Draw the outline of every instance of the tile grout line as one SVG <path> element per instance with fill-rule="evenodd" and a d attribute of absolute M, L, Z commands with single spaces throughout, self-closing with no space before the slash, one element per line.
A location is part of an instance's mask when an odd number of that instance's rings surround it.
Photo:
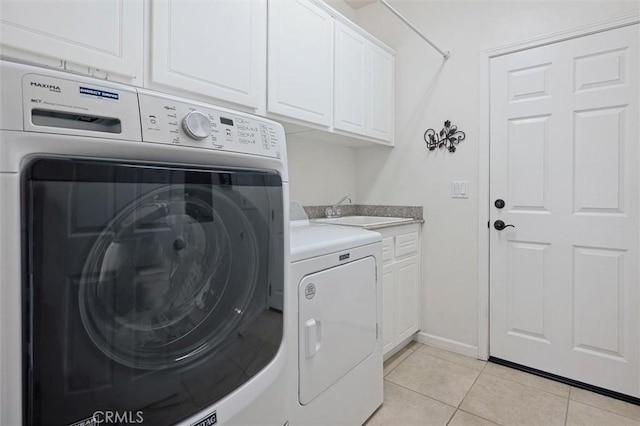
<path fill-rule="evenodd" d="M 637 422 L 637 419 L 619 411 L 613 411 L 608 408 L 604 408 L 600 406 L 594 405 L 592 403 L 580 401 L 572 398 L 572 388 L 570 385 L 567 396 L 559 395 L 556 393 L 528 384 L 524 383 L 494 374 L 486 372 L 487 375 L 526 387 L 559 398 L 563 398 L 567 399 L 564 425 L 566 426 L 568 421 L 568 413 L 570 401 L 574 401 L 581 404 L 632 420 Z M 483 367 L 479 370 L 478 375 L 460 403 L 459 403 L 447 424 L 448 425 L 458 411 L 462 411 L 493 423 L 493 421 L 464 410 L 460 408 L 462 404 L 477 381 L 486 368 L 488 362 L 483 360 L 477 361 L 484 361 Z M 425 355 L 467 368 L 474 369 L 467 365 L 434 353 L 425 353 Z M 408 390 L 433 400 L 449 406 L 453 406 L 443 401 L 421 393 L 389 380 L 389 382 Z M 397 365 L 388 374 L 400 365 L 422 346 L 428 347 L 431 345 L 420 344 L 414 349 L 406 348 L 412 352 Z"/>
<path fill-rule="evenodd" d="M 417 340 L 413 340 L 404 347 L 412 352 L 412 353 L 416 351 L 417 349 L 418 348 L 423 345 L 422 343 L 415 341 Z M 414 343 L 414 342 L 418 344 L 414 346 L 416 347 L 415 348 L 411 348 L 408 346 L 412 346 Z"/>
<path fill-rule="evenodd" d="M 587 402 L 572 398 L 572 392 L 574 388 L 572 385 L 564 384 L 569 387 L 569 392 L 566 397 L 534 386 L 513 380 L 487 372 L 487 374 L 493 377 L 515 383 L 561 398 L 565 398 L 569 401 L 572 401 L 616 415 L 632 420 L 636 422 L 640 422 L 640 419 L 626 414 L 623 414 L 619 411 L 613 411 L 610 409 Z M 510 370 L 519 371 L 532 377 L 536 377 L 554 383 L 561 383 L 548 379 L 544 378 L 522 371 L 505 366 L 501 366 Z M 606 398 L 610 398 L 605 395 L 601 395 L 585 389 L 579 389 L 585 392 Z M 621 403 L 636 406 L 636 405 L 625 401 L 614 399 L 614 401 L 618 401 Z"/>
<path fill-rule="evenodd" d="M 541 389 L 540 388 L 492 374 L 490 372 L 486 372 L 487 375 L 532 389 L 536 391 L 540 391 L 552 396 L 566 399 L 566 408 L 564 425 L 568 425 L 568 415 L 569 405 L 571 401 L 615 415 L 637 422 L 639 420 L 619 411 L 613 411 L 610 409 L 595 405 L 572 398 L 573 387 L 569 386 L 569 392 L 566 397 Z M 479 417 L 484 418 L 471 412 L 468 412 L 460 408 L 460 406 L 471 390 L 471 387 L 458 407 L 456 412 L 459 410 L 473 415 Z M 484 367 L 483 369 L 474 382 L 474 386 L 477 380 L 484 371 Z M 494 423 L 492 420 L 484 419 Z"/>
<path fill-rule="evenodd" d="M 481 362 L 485 363 L 484 364 L 481 369 L 477 370 L 474 368 L 464 364 L 445 357 L 436 355 L 431 353 L 427 353 L 426 355 L 452 363 L 461 366 L 474 370 L 482 372 L 486 366 L 488 362 L 488 361 L 477 359 L 472 357 L 468 357 L 469 359 L 475 360 Z M 466 357 L 466 355 L 458 354 L 454 352 L 449 352 L 452 354 L 458 355 Z M 430 346 L 428 345 L 423 345 L 426 346 Z M 434 347 L 436 346 L 431 346 L 432 347 L 436 348 Z"/>
<path fill-rule="evenodd" d="M 460 410 L 456 408 L 449 419 L 445 425 L 445 426 L 449 426 L 449 425 L 451 422 L 456 413 Z"/>
<path fill-rule="evenodd" d="M 462 403 L 467 396 L 471 389 L 475 384 L 480 375 L 483 371 L 486 366 L 486 361 L 485 363 L 481 369 L 480 369 L 476 378 L 465 394 L 465 395 L 460 402 L 456 408 L 455 406 L 455 411 L 454 411 L 446 425 L 447 426 L 449 425 L 455 416 L 458 412 L 459 411 L 465 411 L 460 409 L 460 407 Z M 443 359 L 445 358 L 441 358 L 439 359 Z M 456 365 L 460 365 L 462 364 L 458 364 Z M 467 413 L 470 414 L 472 413 Z M 476 416 L 479 417 L 481 416 Z"/>
<path fill-rule="evenodd" d="M 594 405 L 592 403 L 576 400 L 571 397 L 573 387 L 569 386 L 569 392 L 567 396 L 560 395 L 541 388 L 487 372 L 487 375 L 526 387 L 553 396 L 567 399 L 567 408 L 565 414 L 565 425 L 567 424 L 568 418 L 568 409 L 570 401 L 574 401 L 590 407 L 594 408 L 638 422 L 636 418 L 618 411 L 613 411 L 608 408 L 604 408 L 600 406 Z M 486 368 L 488 362 L 483 360 L 477 360 L 485 363 L 479 371 L 478 375 L 460 403 L 452 416 L 447 424 L 448 424 L 459 410 L 484 419 L 484 418 L 473 413 L 468 413 L 467 411 L 460 409 L 460 406 L 470 391 Z M 425 355 L 452 363 L 464 367 L 474 369 L 466 364 L 447 358 L 439 354 L 429 353 L 425 353 Z M 389 371 L 385 377 L 403 363 L 422 346 L 429 347 L 431 346 L 419 343 L 415 348 L 409 348 L 410 342 L 406 347 L 411 353 L 400 362 L 393 369 Z M 423 394 L 396 383 L 389 380 L 390 382 L 423 396 L 450 406 L 452 405 Z M 454 351 L 450 353 L 456 354 Z M 484 420 L 491 421 L 489 419 Z"/>
<path fill-rule="evenodd" d="M 496 423 L 490 420 L 469 412 L 465 411 L 460 408 L 462 404 L 466 398 L 473 387 L 476 383 L 480 376 L 483 372 L 486 366 L 486 361 L 485 364 L 481 370 L 479 371 L 477 376 L 474 381 L 465 394 L 465 395 L 457 406 L 455 411 L 451 418 L 447 424 L 447 426 L 448 426 L 450 422 L 458 411 L 461 411 L 475 416 L 491 422 Z"/>
<path fill-rule="evenodd" d="M 604 411 L 608 413 L 628 419 L 638 423 L 640 422 L 637 418 L 631 417 L 625 414 L 619 413 L 621 412 L 612 411 L 609 409 L 600 407 L 600 406 L 593 405 L 589 403 L 574 399 L 569 398 L 570 400 L 571 401 L 584 405 L 588 407 L 594 408 L 598 410 Z M 586 391 L 589 392 L 591 391 Z M 633 405 L 635 404 L 630 404 Z"/>
<path fill-rule="evenodd" d="M 620 412 L 610 410 L 610 409 L 599 406 L 594 405 L 588 402 L 582 401 L 571 397 L 574 389 L 578 389 L 582 391 L 591 393 L 597 396 L 600 396 L 606 398 L 611 398 L 604 395 L 597 394 L 593 392 L 583 389 L 575 388 L 572 386 L 570 386 L 570 390 L 569 397 L 570 401 L 574 401 L 574 402 L 604 411 L 613 414 L 632 420 L 636 422 L 640 422 L 640 419 L 624 414 Z M 637 405 L 632 404 L 625 401 L 615 400 L 613 400 L 618 402 L 635 406 Z"/>
<path fill-rule="evenodd" d="M 383 379 L 384 379 L 392 372 L 401 364 L 403 364 L 401 363 L 405 361 L 404 360 L 400 362 L 386 373 L 386 374 L 383 375 Z"/>
<path fill-rule="evenodd" d="M 497 375 L 487 372 L 487 375 L 489 375 L 493 377 L 514 383 L 536 390 L 543 392 L 547 394 L 555 396 L 561 398 L 569 398 L 569 396 L 564 397 L 566 396 L 559 395 L 555 393 L 527 384 L 513 380 Z M 539 376 L 530 375 L 533 377 L 537 377 Z M 528 374 L 530 373 L 525 373 Z"/>
<path fill-rule="evenodd" d="M 454 406 L 446 402 L 442 401 L 430 396 L 424 394 L 413 389 L 407 387 L 401 384 L 385 379 L 386 380 L 395 385 L 412 392 L 423 397 L 431 400 L 448 406 L 457 410 L 457 407 Z"/>
<path fill-rule="evenodd" d="M 461 363 L 453 361 L 452 360 L 429 353 L 424 354 L 435 359 L 445 361 L 455 365 L 477 371 L 478 373 L 474 381 L 465 394 L 458 405 L 454 406 L 448 403 L 409 388 L 405 386 L 387 379 L 385 374 L 385 380 L 389 381 L 389 382 L 408 390 L 417 394 L 451 407 L 455 409 L 446 425 L 448 425 L 458 411 L 460 406 L 484 370 L 488 362 L 481 360 L 477 360 L 485 363 L 484 364 L 481 369 L 477 370 Z M 408 359 L 412 355 L 418 350 L 414 349 L 411 354 L 406 357 L 391 370 L 387 374 L 389 374 Z M 421 344 L 417 348 L 428 345 Z M 476 414 L 468 413 L 474 415 Z M 486 419 L 484 420 L 491 421 Z M 476 416 L 481 418 L 480 416 Z"/>
<path fill-rule="evenodd" d="M 570 387 L 568 396 L 567 401 L 565 416 L 565 420 L 564 425 L 566 426 L 568 421 L 568 416 L 569 406 L 571 399 L 571 395 L 572 387 Z"/>
<path fill-rule="evenodd" d="M 491 423 L 499 426 L 503 426 L 502 424 L 498 423 L 497 422 L 473 413 L 465 410 L 461 408 L 460 408 L 456 411 L 460 411 L 465 413 L 482 419 Z"/>
<path fill-rule="evenodd" d="M 422 393 L 398 383 L 392 381 L 385 378 L 385 380 L 393 384 L 416 394 L 424 397 L 433 401 L 438 402 L 455 409 L 446 424 L 448 426 L 459 411 L 461 411 L 465 413 L 482 419 L 496 425 L 500 426 L 500 424 L 496 422 L 465 410 L 461 409 L 460 406 L 467 396 L 471 389 L 475 384 L 489 362 L 482 360 L 477 361 L 484 362 L 483 366 L 478 370 L 478 373 L 474 381 L 457 407 L 448 403 Z M 425 355 L 463 367 L 476 370 L 462 363 L 456 362 L 450 359 L 430 353 L 425 353 Z M 428 345 L 421 344 L 415 349 L 407 349 L 412 352 L 406 357 L 391 370 L 387 374 L 394 370 L 405 361 L 422 346 L 430 346 Z"/>
<path fill-rule="evenodd" d="M 448 424 L 458 410 L 458 407 L 430 396 L 409 388 L 403 385 L 387 379 L 386 378 L 389 374 L 403 363 L 415 353 L 417 352 L 417 349 L 411 349 L 407 348 L 411 353 L 400 362 L 382 378 L 386 380 L 395 385 L 401 387 L 419 395 L 429 399 L 446 405 L 455 409 L 451 417 L 447 423 Z M 465 365 L 459 363 L 453 362 L 447 359 L 435 356 L 431 354 L 424 354 L 435 359 L 442 360 L 460 366 L 474 370 L 473 369 Z M 478 370 L 478 375 L 471 386 L 471 388 L 479 376 L 486 366 L 486 361 L 482 368 L 483 369 Z M 429 346 L 419 343 L 418 348 L 425 346 Z"/>
<path fill-rule="evenodd" d="M 437 356 L 430 353 L 424 353 L 423 355 L 433 359 L 446 362 L 452 364 L 456 366 L 465 368 L 479 373 L 479 374 L 483 372 L 487 364 L 485 361 L 481 369 L 477 369 L 461 363 L 453 361 L 449 359 Z M 408 356 L 400 363 L 394 369 L 396 368 L 405 361 L 417 351 L 415 351 Z M 482 362 L 482 360 L 478 360 Z"/>
<path fill-rule="evenodd" d="M 465 395 L 458 404 L 456 408 L 457 409 L 459 409 L 462 404 L 467 397 L 469 393 L 476 383 L 480 376 L 483 372 L 484 370 L 484 366 L 483 369 L 480 370 L 474 381 L 465 394 Z M 486 368 L 486 363 L 485 366 Z"/>
<path fill-rule="evenodd" d="M 415 350 L 408 348 L 408 345 L 406 346 L 400 350 L 390 358 L 388 359 L 390 359 L 394 356 L 396 356 L 401 350 L 406 348 L 410 353 L 396 365 L 385 374 L 383 374 L 383 379 L 387 376 L 405 361 L 414 353 L 415 353 Z M 383 368 L 384 370 L 384 366 L 383 364 Z"/>
<path fill-rule="evenodd" d="M 578 403 L 610 413 L 616 415 L 638 422 L 640 421 L 636 418 L 622 413 L 618 411 L 613 411 L 610 409 L 595 405 L 591 403 L 586 402 L 578 400 L 571 398 L 573 387 L 569 385 L 569 392 L 567 396 L 562 396 L 552 392 L 527 384 L 513 380 L 487 372 L 486 374 L 496 378 L 518 384 L 535 390 L 540 391 L 553 396 L 561 398 L 565 398 L 569 401 L 574 401 Z M 529 373 L 522 372 L 528 374 L 533 377 L 538 377 Z M 593 393 L 593 392 L 587 390 L 583 390 L 586 392 Z M 620 402 L 633 405 L 624 401 Z"/>

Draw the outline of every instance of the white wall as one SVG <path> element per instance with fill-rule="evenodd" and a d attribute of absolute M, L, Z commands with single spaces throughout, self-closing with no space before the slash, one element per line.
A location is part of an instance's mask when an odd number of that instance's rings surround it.
<path fill-rule="evenodd" d="M 354 203 L 357 203 L 356 188 L 356 151 L 352 148 L 345 147 L 328 143 L 324 144 L 302 140 L 293 135 L 287 135 L 287 151 L 289 166 L 290 198 L 305 205 L 326 205 L 333 204 L 345 195 L 349 195 Z"/>
<path fill-rule="evenodd" d="M 356 149 L 302 141 L 292 136 L 287 140 L 292 198 L 306 205 L 332 204 L 347 193 L 359 204 L 423 205 L 426 222 L 423 233 L 423 271 L 422 330 L 435 338 L 458 342 L 462 351 L 477 346 L 478 226 L 478 154 L 480 53 L 485 50 L 553 32 L 564 30 L 639 10 L 638 1 L 457 1 L 453 0 L 423 1 L 389 0 L 392 4 L 435 42 L 453 54 L 444 65 L 439 55 L 378 3 L 353 11 L 340 0 L 327 2 L 396 50 L 396 147 L 391 150 L 384 148 Z M 454 155 L 443 151 L 427 152 L 422 138 L 425 130 L 431 126 L 438 131 L 447 118 L 468 134 Z M 469 200 L 450 199 L 450 180 L 470 180 Z"/>
<path fill-rule="evenodd" d="M 440 56 L 378 3 L 359 9 L 356 14 L 356 22 L 397 50 L 396 69 L 396 148 L 389 150 L 372 148 L 356 151 L 356 196 L 359 204 L 406 204 L 423 206 L 426 222 L 423 233 L 423 270 L 422 331 L 435 338 L 458 342 L 461 350 L 477 346 L 478 226 L 478 154 L 480 53 L 484 50 L 639 10 L 638 1 L 554 1 L 410 1 L 390 0 L 392 4 L 443 49 L 452 51 L 451 57 L 444 65 Z M 441 150 L 430 152 L 424 147 L 423 132 L 431 127 L 439 131 L 447 118 L 466 132 L 467 137 L 454 154 Z M 470 180 L 470 199 L 450 199 L 450 184 L 452 180 Z"/>

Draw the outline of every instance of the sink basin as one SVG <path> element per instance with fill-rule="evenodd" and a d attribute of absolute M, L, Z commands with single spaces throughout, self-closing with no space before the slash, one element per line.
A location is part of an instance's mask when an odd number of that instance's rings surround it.
<path fill-rule="evenodd" d="M 313 222 L 360 227 L 365 227 L 391 224 L 412 221 L 412 218 L 389 217 L 369 216 L 345 216 L 338 218 L 328 218 L 312 220 Z"/>

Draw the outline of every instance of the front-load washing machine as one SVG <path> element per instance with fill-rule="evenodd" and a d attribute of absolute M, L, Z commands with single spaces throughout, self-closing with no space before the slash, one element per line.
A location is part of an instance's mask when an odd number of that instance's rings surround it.
<path fill-rule="evenodd" d="M 110 82 L 4 61 L 0 63 L 0 366 L 0 425 L 182 424 L 187 425 L 238 424 L 286 424 L 286 313 L 283 289 L 288 261 L 288 187 L 285 139 L 281 125 L 259 117 Z"/>
<path fill-rule="evenodd" d="M 291 280 L 289 281 L 292 305 L 289 310 L 297 311 L 297 317 L 290 316 L 290 329 L 297 329 L 297 342 L 289 341 L 291 388 L 298 390 L 289 394 L 290 425 L 361 425 L 383 402 L 383 376 L 381 330 L 381 265 L 382 247 L 379 233 L 352 227 L 308 223 L 304 221 L 291 221 Z"/>

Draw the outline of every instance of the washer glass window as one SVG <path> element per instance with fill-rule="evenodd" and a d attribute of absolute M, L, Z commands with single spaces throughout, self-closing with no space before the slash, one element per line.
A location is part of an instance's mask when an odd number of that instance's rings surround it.
<path fill-rule="evenodd" d="M 75 159 L 43 158 L 30 163 L 25 180 L 25 256 L 29 263 L 25 271 L 25 351 L 29 360 L 25 369 L 26 417 L 31 424 L 68 425 L 91 417 L 96 411 L 140 412 L 146 424 L 171 424 L 197 412 L 227 395 L 259 372 L 273 359 L 282 341 L 282 292 L 270 293 L 271 285 L 283 281 L 283 207 L 281 178 L 276 173 L 245 170 L 217 170 L 118 163 Z"/>

